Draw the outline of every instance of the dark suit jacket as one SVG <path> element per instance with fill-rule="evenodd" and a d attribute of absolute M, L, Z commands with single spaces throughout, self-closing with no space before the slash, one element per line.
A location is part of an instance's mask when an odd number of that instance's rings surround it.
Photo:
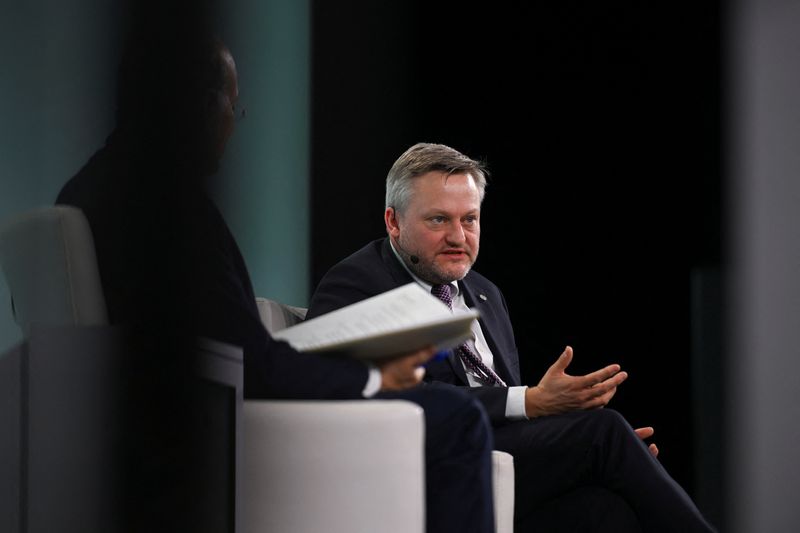
<path fill-rule="evenodd" d="M 111 321 L 115 324 L 134 324 L 140 331 L 153 331 L 152 336 L 160 343 L 167 338 L 189 338 L 200 335 L 244 347 L 244 393 L 250 398 L 361 398 L 368 374 L 366 366 L 359 361 L 299 353 L 283 342 L 273 340 L 260 321 L 252 286 L 242 255 L 220 212 L 202 190 L 202 177 L 180 175 L 160 157 L 154 157 L 139 146 L 113 135 L 108 142 L 60 192 L 56 202 L 80 207 L 87 217 L 94 237 L 99 269 Z"/>
<path fill-rule="evenodd" d="M 374 241 L 331 268 L 322 279 L 312 298 L 307 318 L 312 318 L 414 281 L 392 251 L 388 238 Z M 521 385 L 518 354 L 511 324 L 505 301 L 498 287 L 477 272 L 471 271 L 458 284 L 464 292 L 466 304 L 480 312 L 479 322 L 494 357 L 495 369 L 499 376 L 510 386 Z M 425 380 L 430 383 L 442 383 L 468 387 L 467 377 L 459 359 L 452 353 L 445 361 L 430 363 L 427 368 Z M 507 388 L 483 386 L 468 388 L 484 405 L 494 425 L 505 423 Z"/>

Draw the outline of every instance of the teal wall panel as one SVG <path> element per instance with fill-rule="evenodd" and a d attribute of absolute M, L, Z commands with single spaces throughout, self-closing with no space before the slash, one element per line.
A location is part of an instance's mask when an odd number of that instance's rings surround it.
<path fill-rule="evenodd" d="M 14 213 L 53 202 L 62 184 L 77 171 L 94 151 L 99 148 L 113 125 L 113 78 L 119 42 L 116 30 L 119 15 L 112 0 L 84 0 L 66 3 L 55 0 L 35 0 L 28 2 L 5 2 L 0 13 L 0 64 L 3 72 L 0 78 L 0 222 Z M 0 351 L 21 339 L 21 334 L 12 319 L 9 294 L 4 278 L 0 275 Z"/>
<path fill-rule="evenodd" d="M 256 294 L 295 305 L 306 306 L 308 301 L 309 235 L 310 107 L 310 9 L 308 1 L 281 0 L 243 1 L 226 5 L 224 37 L 234 55 L 239 73 L 240 103 L 247 115 L 239 123 L 227 151 L 219 181 L 219 204 L 246 258 Z"/>
<path fill-rule="evenodd" d="M 302 306 L 308 299 L 309 76 L 310 7 L 307 1 L 271 0 L 265 2 L 235 0 L 218 4 L 220 34 L 229 45 L 239 66 L 241 102 L 248 114 L 238 125 L 221 168 L 217 198 L 246 259 L 257 294 Z M 54 0 L 37 0 L 21 3 L 4 2 L 0 19 L 0 193 L 0 222 L 14 213 L 53 202 L 60 188 L 102 144 L 113 127 L 115 74 L 122 37 L 120 28 L 123 15 L 116 0 L 80 0 L 65 3 Z M 0 275 L 0 352 L 22 338 L 11 316 L 10 299 L 4 279 Z"/>

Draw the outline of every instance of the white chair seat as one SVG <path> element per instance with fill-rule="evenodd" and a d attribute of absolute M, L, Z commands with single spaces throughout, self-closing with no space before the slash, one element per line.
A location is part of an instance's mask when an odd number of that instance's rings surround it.
<path fill-rule="evenodd" d="M 265 401 L 247 400 L 244 407 L 243 490 L 245 497 L 242 505 L 243 533 L 288 532 L 365 533 L 404 533 L 424 531 L 424 426 L 422 409 L 410 402 L 396 400 L 376 401 Z"/>

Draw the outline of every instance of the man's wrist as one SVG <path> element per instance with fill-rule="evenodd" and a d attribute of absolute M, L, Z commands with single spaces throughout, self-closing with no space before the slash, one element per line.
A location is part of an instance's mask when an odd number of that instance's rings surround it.
<path fill-rule="evenodd" d="M 538 401 L 540 392 L 541 392 L 538 386 L 528 387 L 525 393 L 525 411 L 528 418 L 536 418 L 544 415 L 541 409 Z"/>

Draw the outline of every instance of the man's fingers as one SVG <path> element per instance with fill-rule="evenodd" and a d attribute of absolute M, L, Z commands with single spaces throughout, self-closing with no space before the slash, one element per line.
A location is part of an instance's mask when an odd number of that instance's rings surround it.
<path fill-rule="evenodd" d="M 613 364 L 587 375 L 578 378 L 580 387 L 587 388 L 592 388 L 609 389 L 619 386 L 628 376 L 627 372 L 621 371 L 619 364 Z"/>
<path fill-rule="evenodd" d="M 656 445 L 654 444 L 650 444 L 648 448 L 652 456 L 657 458 L 659 451 Z"/>
<path fill-rule="evenodd" d="M 426 348 L 419 351 L 416 360 L 418 364 L 417 366 L 421 365 L 427 362 L 436 354 L 436 350 L 434 346 L 430 346 Z"/>
<path fill-rule="evenodd" d="M 595 384 L 600 383 L 619 374 L 621 369 L 620 364 L 611 364 L 601 369 L 591 373 L 584 376 L 587 380 L 591 380 Z"/>
<path fill-rule="evenodd" d="M 430 346 L 428 347 L 422 351 L 421 356 L 423 360 L 423 362 L 426 362 L 430 360 L 437 352 L 436 348 L 434 346 Z"/>
<path fill-rule="evenodd" d="M 412 387 L 418 385 L 422 380 L 426 369 L 422 366 L 435 355 L 436 351 L 434 347 L 427 347 L 418 351 L 376 362 L 380 370 L 382 382 L 381 390 L 399 390 Z"/>
<path fill-rule="evenodd" d="M 585 376 L 581 378 L 575 378 L 579 380 L 578 386 L 586 391 L 587 397 L 591 398 L 605 395 L 610 391 L 615 391 L 617 387 L 623 383 L 628 376 L 627 372 L 620 372 L 601 382 L 598 382 Z"/>
<path fill-rule="evenodd" d="M 638 437 L 643 440 L 652 437 L 654 434 L 654 427 L 649 427 L 638 428 L 634 430 Z M 652 456 L 657 458 L 659 451 L 655 444 L 649 444 L 648 449 Z"/>
<path fill-rule="evenodd" d="M 620 371 L 615 374 L 606 381 L 612 383 L 615 388 L 622 384 L 628 377 L 628 373 L 624 371 Z"/>
<path fill-rule="evenodd" d="M 585 404 L 585 408 L 590 409 L 603 407 L 608 404 L 615 394 L 616 392 L 616 387 L 606 391 L 602 394 L 596 394 L 592 396 L 587 400 Z"/>
<path fill-rule="evenodd" d="M 573 355 L 573 349 L 568 345 L 556 361 L 551 367 L 554 370 L 564 372 L 571 362 Z"/>

